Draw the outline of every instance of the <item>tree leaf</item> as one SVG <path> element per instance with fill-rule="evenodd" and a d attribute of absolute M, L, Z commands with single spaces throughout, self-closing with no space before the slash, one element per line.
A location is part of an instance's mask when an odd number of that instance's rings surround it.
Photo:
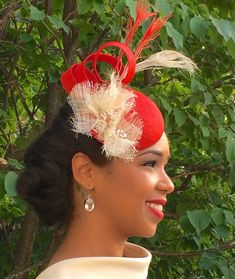
<path fill-rule="evenodd" d="M 104 7 L 105 9 L 103 1 L 93 1 L 93 6 L 95 10 L 98 14 L 100 14 L 104 12 Z"/>
<path fill-rule="evenodd" d="M 222 208 L 221 208 L 216 207 L 212 209 L 211 213 L 211 217 L 216 226 L 220 225 L 224 223 L 224 213 Z"/>
<path fill-rule="evenodd" d="M 5 188 L 5 190 L 9 196 L 17 196 L 16 185 L 17 178 L 17 174 L 15 172 L 11 171 L 9 171 L 5 176 L 4 182 Z"/>
<path fill-rule="evenodd" d="M 229 40 L 224 44 L 227 46 L 229 55 L 234 59 L 235 59 L 235 42 L 231 39 Z"/>
<path fill-rule="evenodd" d="M 210 216 L 207 211 L 203 210 L 191 210 L 193 211 L 188 210 L 187 213 L 187 215 L 192 225 L 196 230 L 198 234 L 209 226 L 210 222 Z"/>
<path fill-rule="evenodd" d="M 178 108 L 174 108 L 174 112 L 175 120 L 177 124 L 179 127 L 182 126 L 185 122 L 187 118 L 187 116 L 184 111 Z"/>
<path fill-rule="evenodd" d="M 168 1 L 164 0 L 156 0 L 155 3 L 155 9 L 160 12 L 158 13 L 163 17 L 164 17 L 170 14 L 173 10 L 173 9 L 169 3 Z"/>
<path fill-rule="evenodd" d="M 82 14 L 81 15 L 86 13 L 92 9 L 92 1 L 83 0 L 83 1 L 81 0 L 79 1 L 77 1 L 77 10 L 78 14 Z"/>
<path fill-rule="evenodd" d="M 219 258 L 217 254 L 211 253 L 205 254 L 207 253 L 203 254 L 200 260 L 200 266 L 202 269 L 209 270 L 213 270 L 217 265 Z"/>
<path fill-rule="evenodd" d="M 183 47 L 183 35 L 178 32 L 172 25 L 170 22 L 165 23 L 166 29 L 168 36 L 172 38 L 174 44 L 177 49 L 182 49 Z"/>
<path fill-rule="evenodd" d="M 208 92 L 204 92 L 204 99 L 205 97 L 204 105 L 207 106 L 211 104 L 213 100 L 212 95 Z"/>
<path fill-rule="evenodd" d="M 63 29 L 68 35 L 69 31 L 69 28 L 58 16 L 54 15 L 52 16 L 47 16 L 49 20 L 52 24 L 55 29 Z"/>
<path fill-rule="evenodd" d="M 125 0 L 125 2 L 128 7 L 129 8 L 131 17 L 134 19 L 136 18 L 136 1 L 132 0 Z"/>
<path fill-rule="evenodd" d="M 208 127 L 202 126 L 201 127 L 202 132 L 203 136 L 203 137 L 208 138 L 210 136 L 210 132 Z"/>
<path fill-rule="evenodd" d="M 5 174 L 6 173 L 0 172 L 0 201 L 2 199 L 5 194 L 4 184 Z"/>
<path fill-rule="evenodd" d="M 235 162 L 231 163 L 233 164 L 230 163 L 229 179 L 229 183 L 233 186 L 235 186 Z"/>
<path fill-rule="evenodd" d="M 188 114 L 188 117 L 193 121 L 194 125 L 200 125 L 200 121 L 192 115 L 190 114 Z"/>
<path fill-rule="evenodd" d="M 200 39 L 204 38 L 208 30 L 208 23 L 205 19 L 200 16 L 194 16 L 190 21 L 190 28 L 192 32 L 196 37 Z"/>
<path fill-rule="evenodd" d="M 218 236 L 225 239 L 226 238 L 229 236 L 230 231 L 228 227 L 224 225 L 219 225 L 221 226 L 216 226 L 213 230 Z"/>
<path fill-rule="evenodd" d="M 216 28 L 219 33 L 223 36 L 226 41 L 228 41 L 229 39 L 233 39 L 231 40 L 235 41 L 235 22 L 223 19 L 218 19 L 211 16 L 210 17 L 210 18 L 213 24 Z"/>
<path fill-rule="evenodd" d="M 44 12 L 42 11 L 41 11 L 35 7 L 34 6 L 30 6 L 30 17 L 31 19 L 36 21 L 40 21 L 44 20 L 46 16 Z"/>
<path fill-rule="evenodd" d="M 194 78 L 192 78 L 191 83 L 191 91 L 194 93 L 196 93 L 204 91 L 207 89 L 206 86 L 201 83 L 201 82 Z"/>
<path fill-rule="evenodd" d="M 221 139 L 222 138 L 226 138 L 228 134 L 228 131 L 222 127 L 220 127 L 218 131 L 219 138 Z"/>
<path fill-rule="evenodd" d="M 223 125 L 224 121 L 224 115 L 222 109 L 218 106 L 213 106 L 212 113 L 217 124 L 219 126 Z"/>
<path fill-rule="evenodd" d="M 233 212 L 226 210 L 224 210 L 225 219 L 226 223 L 231 225 L 235 227 L 235 220 Z"/>
<path fill-rule="evenodd" d="M 15 159 L 10 158 L 9 160 L 8 158 L 8 164 L 11 166 L 15 167 L 16 170 L 22 170 L 23 166 L 24 167 L 22 163 Z"/>
<path fill-rule="evenodd" d="M 172 107 L 170 105 L 168 101 L 160 96 L 159 97 L 159 98 L 164 108 L 167 110 L 168 114 L 172 111 Z"/>
<path fill-rule="evenodd" d="M 179 223 L 181 227 L 184 231 L 186 233 L 193 232 L 194 230 L 194 229 L 191 223 L 190 224 L 189 218 L 185 215 L 181 217 L 179 221 Z"/>
<path fill-rule="evenodd" d="M 235 137 L 233 137 L 230 133 L 227 138 L 226 145 L 226 155 L 227 161 L 231 164 L 233 164 L 235 161 Z"/>

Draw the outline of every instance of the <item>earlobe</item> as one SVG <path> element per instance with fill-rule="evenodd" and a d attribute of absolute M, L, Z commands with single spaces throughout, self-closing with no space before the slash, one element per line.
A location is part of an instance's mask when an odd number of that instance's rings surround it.
<path fill-rule="evenodd" d="M 79 152 L 74 155 L 72 159 L 72 170 L 74 181 L 81 185 L 85 188 L 89 190 L 91 190 L 90 188 L 92 184 L 91 181 L 93 176 L 92 171 L 93 173 L 93 164 L 89 158 L 88 156 L 83 153 Z"/>

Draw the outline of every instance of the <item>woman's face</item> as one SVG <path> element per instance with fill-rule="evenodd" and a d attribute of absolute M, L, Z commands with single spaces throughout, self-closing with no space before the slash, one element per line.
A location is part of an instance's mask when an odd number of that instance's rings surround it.
<path fill-rule="evenodd" d="M 103 217 L 116 230 L 125 237 L 133 236 L 150 237 L 154 235 L 158 224 L 163 218 L 163 207 L 166 202 L 167 194 L 171 193 L 174 189 L 174 185 L 165 172 L 165 167 L 170 156 L 168 140 L 164 133 L 159 141 L 150 147 L 144 150 L 139 152 L 133 161 L 128 163 L 118 159 L 108 166 L 102 169 L 97 176 L 95 189 L 93 197 L 95 201 L 95 209 L 96 213 Z"/>

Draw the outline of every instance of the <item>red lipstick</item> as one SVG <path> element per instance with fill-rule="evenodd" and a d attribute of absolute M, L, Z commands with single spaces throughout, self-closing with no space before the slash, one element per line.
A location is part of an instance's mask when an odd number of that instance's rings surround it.
<path fill-rule="evenodd" d="M 146 204 L 150 211 L 157 217 L 162 220 L 164 217 L 164 213 L 162 212 L 163 208 L 163 207 L 166 203 L 166 200 L 164 199 L 154 199 L 156 200 L 152 200 L 146 201 Z"/>

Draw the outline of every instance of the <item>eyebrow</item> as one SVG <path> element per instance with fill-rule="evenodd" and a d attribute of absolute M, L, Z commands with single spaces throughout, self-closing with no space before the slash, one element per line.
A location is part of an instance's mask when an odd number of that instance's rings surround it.
<path fill-rule="evenodd" d="M 148 150 L 146 151 L 141 153 L 136 156 L 141 156 L 146 154 L 150 154 L 148 153 L 152 154 L 162 157 L 163 157 L 163 153 L 161 151 L 155 150 Z"/>

